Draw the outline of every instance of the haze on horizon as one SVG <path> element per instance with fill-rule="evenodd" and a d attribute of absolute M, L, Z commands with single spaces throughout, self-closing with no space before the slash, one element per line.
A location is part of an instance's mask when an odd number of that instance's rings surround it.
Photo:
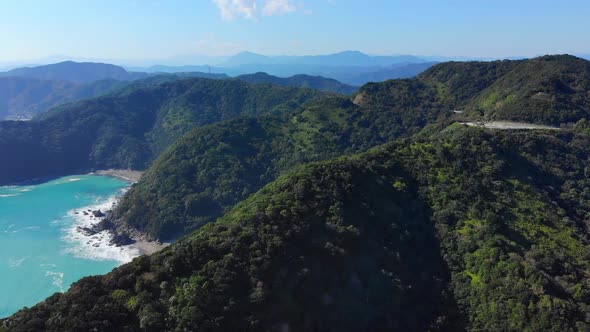
<path fill-rule="evenodd" d="M 590 54 L 590 22 L 586 16 L 590 9 L 590 2 L 578 0 L 555 1 L 541 0 L 508 1 L 504 0 L 486 2 L 461 0 L 447 1 L 425 0 L 414 1 L 388 0 L 355 1 L 351 0 L 160 0 L 85 0 L 22 0 L 0 2 L 0 29 L 9 33 L 0 34 L 0 63 L 22 63 L 44 59 L 100 60 L 141 64 L 169 59 L 194 60 L 196 56 L 225 56 L 247 51 L 268 55 L 311 55 L 335 53 L 346 50 L 358 50 L 368 54 L 383 55 L 402 54 L 481 58 L 529 57 L 555 53 Z"/>

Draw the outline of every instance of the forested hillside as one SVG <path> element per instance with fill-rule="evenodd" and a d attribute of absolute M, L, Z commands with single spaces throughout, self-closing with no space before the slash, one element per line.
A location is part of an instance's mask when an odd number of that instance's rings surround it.
<path fill-rule="evenodd" d="M 382 146 L 364 154 L 298 167 L 239 204 L 218 221 L 208 225 L 157 254 L 140 258 L 104 276 L 84 278 L 64 294 L 57 294 L 31 309 L 26 309 L 1 322 L 10 331 L 119 330 L 136 331 L 229 330 L 255 331 L 314 330 L 329 331 L 406 330 L 539 331 L 586 330 L 589 326 L 590 287 L 587 277 L 590 269 L 587 221 L 590 214 L 589 176 L 590 138 L 586 134 L 531 132 L 495 132 L 453 125 L 440 131 Z"/>
<path fill-rule="evenodd" d="M 195 127 L 229 119 L 240 115 L 277 114 L 294 110 L 322 94 L 312 90 L 280 87 L 266 84 L 254 85 L 240 81 L 216 80 L 193 78 L 166 82 L 159 84 L 134 84 L 114 94 L 60 107 L 42 115 L 34 121 L 24 123 L 7 121 L 0 122 L 0 148 L 6 161 L 0 165 L 0 184 L 39 177 L 85 171 L 95 168 L 122 168 L 143 169 L 176 139 Z"/>
<path fill-rule="evenodd" d="M 412 81 L 392 81 L 374 86 L 364 87 L 361 93 L 372 96 L 370 101 L 367 97 L 361 106 L 355 105 L 349 99 L 342 97 L 330 97 L 292 113 L 254 118 L 241 118 L 193 130 L 178 141 L 154 163 L 140 182 L 133 187 L 120 204 L 112 217 L 118 224 L 140 230 L 153 239 L 171 240 L 216 219 L 236 204 L 278 177 L 282 173 L 299 164 L 367 150 L 372 147 L 398 138 L 416 133 L 426 125 L 448 116 L 448 106 L 441 104 L 427 87 Z"/>
<path fill-rule="evenodd" d="M 520 63 L 516 68 L 499 79 L 479 96 L 472 101 L 469 107 L 481 112 L 486 119 L 505 119 L 557 125 L 564 123 L 574 123 L 581 118 L 590 118 L 590 94 L 590 61 L 570 56 L 545 56 Z"/>
<path fill-rule="evenodd" d="M 451 110 L 468 108 L 508 75 L 523 75 L 531 70 L 522 64 L 542 62 L 544 58 L 527 61 L 500 61 L 488 63 L 451 63 L 435 66 L 416 79 L 391 81 L 364 85 L 351 102 L 347 98 L 337 97 L 328 98 L 290 114 L 279 116 L 239 119 L 192 131 L 173 145 L 171 149 L 160 157 L 146 175 L 125 197 L 113 216 L 123 230 L 128 227 L 142 231 L 152 239 L 169 240 L 188 233 L 217 218 L 251 194 L 297 164 L 327 159 L 336 156 L 365 151 L 374 146 L 416 133 L 428 125 L 452 120 Z M 560 67 L 566 67 L 583 60 L 562 56 L 550 59 L 560 61 Z M 515 117 L 507 116 L 500 119 L 519 120 Z M 590 114 L 590 106 L 584 109 Z"/>
<path fill-rule="evenodd" d="M 156 158 L 156 163 L 124 199 L 115 214 L 119 226 L 139 229 L 154 239 L 173 239 L 216 219 L 239 202 L 297 164 L 365 151 L 374 146 L 416 133 L 430 124 L 452 121 L 453 110 L 465 110 L 463 118 L 516 120 L 557 124 L 561 121 L 576 122 L 587 117 L 590 110 L 583 92 L 572 94 L 563 89 L 552 92 L 556 99 L 575 101 L 577 108 L 571 113 L 566 106 L 557 110 L 534 108 L 543 111 L 524 118 L 520 117 L 520 105 L 536 105 L 534 99 L 522 97 L 516 105 L 502 103 L 504 108 L 481 109 L 481 101 L 498 89 L 509 90 L 514 76 L 528 83 L 519 85 L 530 91 L 542 89 L 544 83 L 533 78 L 542 70 L 545 77 L 582 87 L 587 84 L 587 61 L 568 56 L 552 56 L 523 61 L 448 63 L 435 66 L 415 79 L 396 80 L 366 85 L 352 98 L 266 84 L 248 84 L 238 80 L 176 79 L 169 77 L 158 77 L 132 84 L 116 94 L 58 108 L 30 123 L 0 122 L 0 147 L 10 162 L 0 165 L 0 184 L 42 176 L 64 174 L 98 168 L 121 168 L 144 169 Z M 187 132 L 172 148 L 157 159 L 170 146 Z M 214 124 L 206 129 L 200 126 Z"/>
<path fill-rule="evenodd" d="M 90 84 L 79 84 L 62 81 L 47 81 L 35 79 L 16 77 L 0 77 L 0 120 L 30 119 L 34 116 L 55 107 L 63 104 L 101 95 L 111 92 L 126 85 L 128 83 L 115 80 L 103 80 L 94 82 Z"/>
<path fill-rule="evenodd" d="M 318 76 L 302 75 L 296 75 L 291 77 L 285 78 L 273 76 L 265 73 L 254 73 L 256 74 L 241 75 L 236 78 L 251 83 L 270 83 L 285 86 L 308 88 L 322 91 L 338 93 L 348 95 L 355 93 L 359 88 L 350 85 L 344 84 L 336 80 Z"/>

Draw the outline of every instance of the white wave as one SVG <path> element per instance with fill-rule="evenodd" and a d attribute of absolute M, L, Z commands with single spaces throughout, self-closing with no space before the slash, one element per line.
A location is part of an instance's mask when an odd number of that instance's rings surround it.
<path fill-rule="evenodd" d="M 132 246 L 127 246 L 119 247 L 109 244 L 112 239 L 112 233 L 105 231 L 92 235 L 88 235 L 80 232 L 77 228 L 89 228 L 100 222 L 103 218 L 96 218 L 90 211 L 99 210 L 103 212 L 110 210 L 118 203 L 118 196 L 112 196 L 105 200 L 98 200 L 97 204 L 69 211 L 68 218 L 71 222 L 63 229 L 64 233 L 62 240 L 66 242 L 67 246 L 64 251 L 79 258 L 102 261 L 116 261 L 122 264 L 129 262 L 140 255 L 139 249 Z M 84 212 L 88 213 L 85 216 Z"/>
<path fill-rule="evenodd" d="M 53 280 L 52 284 L 60 290 L 60 292 L 64 292 L 63 284 L 64 280 L 64 273 L 60 272 L 46 271 L 45 276 L 48 277 L 52 278 Z"/>
<path fill-rule="evenodd" d="M 66 184 L 74 182 L 86 180 L 82 177 L 70 177 L 72 178 L 67 177 L 65 178 L 60 178 L 60 179 L 49 182 L 42 184 L 45 186 L 53 186 Z"/>
<path fill-rule="evenodd" d="M 36 226 L 31 226 L 17 229 L 13 229 L 14 225 L 10 225 L 8 228 L 8 230 L 5 230 L 1 233 L 8 234 L 15 234 L 25 230 L 38 230 L 42 227 Z"/>
<path fill-rule="evenodd" d="M 9 268 L 15 268 L 21 266 L 26 260 L 30 258 L 30 256 L 25 256 L 27 257 L 19 258 L 20 259 L 13 258 L 9 258 L 8 265 Z"/>
<path fill-rule="evenodd" d="M 18 194 L 0 194 L 0 198 L 14 197 L 17 196 L 21 195 L 20 193 Z"/>

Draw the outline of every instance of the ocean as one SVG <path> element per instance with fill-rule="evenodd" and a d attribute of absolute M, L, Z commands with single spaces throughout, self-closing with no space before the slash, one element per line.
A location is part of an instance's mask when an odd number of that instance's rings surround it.
<path fill-rule="evenodd" d="M 99 221 L 87 211 L 99 209 L 103 212 L 111 207 L 131 184 L 111 177 L 90 175 L 65 177 L 37 185 L 0 187 L 0 317 L 6 317 L 26 306 L 30 307 L 56 292 L 65 292 L 72 283 L 86 276 L 103 274 L 139 255 L 138 250 L 127 248 L 119 248 L 108 245 L 109 235 L 105 232 L 91 237 L 77 231 L 78 226 L 87 226 Z"/>

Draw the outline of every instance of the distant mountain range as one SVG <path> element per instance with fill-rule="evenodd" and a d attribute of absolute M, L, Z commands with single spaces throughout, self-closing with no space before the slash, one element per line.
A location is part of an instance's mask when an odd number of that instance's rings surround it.
<path fill-rule="evenodd" d="M 249 52 L 243 52 L 231 57 L 220 64 L 221 66 L 232 67 L 255 64 L 263 65 L 274 64 L 306 65 L 317 66 L 342 67 L 352 66 L 359 67 L 366 67 L 381 66 L 386 67 L 394 64 L 409 63 L 420 63 L 428 61 L 419 57 L 411 55 L 379 56 L 371 56 L 358 51 L 347 51 L 328 55 L 304 56 L 267 56 Z"/>
<path fill-rule="evenodd" d="M 327 55 L 291 56 L 270 56 L 247 52 L 239 53 L 233 56 L 183 56 L 165 60 L 161 60 L 160 64 L 144 66 L 130 65 L 128 61 L 119 61 L 115 60 L 87 62 L 76 58 L 76 62 L 63 59 L 72 59 L 65 56 L 56 56 L 38 60 L 41 65 L 30 65 L 20 68 L 14 63 L 0 63 L 0 71 L 4 68 L 5 72 L 0 73 L 0 77 L 14 76 L 47 80 L 60 80 L 78 83 L 88 83 L 104 79 L 112 79 L 128 81 L 144 78 L 150 74 L 197 72 L 208 73 L 225 74 L 232 77 L 260 72 L 281 77 L 288 77 L 303 74 L 303 75 L 320 76 L 337 80 L 349 85 L 361 86 L 369 82 L 377 82 L 389 79 L 413 77 L 440 61 L 447 61 L 451 59 L 464 60 L 463 58 L 451 58 L 435 56 L 398 55 L 386 56 L 371 56 L 358 51 L 346 51 Z M 98 62 L 128 64 L 122 67 Z"/>
<path fill-rule="evenodd" d="M 140 81 L 144 84 L 152 84 L 187 77 L 201 77 L 219 79 L 227 79 L 233 77 L 252 83 L 271 83 L 283 86 L 308 88 L 328 92 L 344 94 L 351 94 L 357 91 L 358 87 L 369 82 L 381 82 L 385 80 L 414 77 L 437 63 L 431 60 L 411 55 L 379 56 L 370 56 L 354 50 L 329 55 L 309 56 L 267 56 L 249 52 L 243 52 L 231 57 L 210 57 L 196 59 L 201 61 L 210 60 L 219 64 L 213 67 L 206 65 L 164 66 L 160 65 L 147 68 L 127 68 L 105 63 L 66 61 L 47 65 L 16 68 L 0 73 L 0 119 L 19 120 L 27 120 L 38 114 L 57 106 L 87 98 L 96 97 L 125 86 L 131 81 Z"/>
<path fill-rule="evenodd" d="M 156 84 L 181 78 L 198 77 L 216 79 L 231 79 L 229 75 L 217 73 L 206 73 L 207 69 L 200 67 L 180 67 L 178 71 L 173 70 L 169 73 L 155 72 L 157 73 L 131 72 L 121 67 L 109 64 L 95 63 L 81 63 L 68 61 L 60 63 L 35 67 L 18 68 L 5 72 L 0 72 L 0 120 L 28 120 L 38 114 L 60 105 L 106 94 L 126 86 L 131 82 L 137 82 L 144 85 Z M 253 70 L 254 74 L 239 75 L 234 78 L 252 83 L 270 83 L 287 87 L 300 87 L 329 92 L 344 94 L 351 94 L 357 91 L 357 87 L 339 82 L 335 79 L 301 74 L 286 78 L 273 76 L 265 73 L 257 73 Z M 382 73 L 378 73 L 379 77 L 386 77 Z"/>
<path fill-rule="evenodd" d="M 123 81 L 129 81 L 147 77 L 149 74 L 141 73 L 131 73 L 121 67 L 109 64 L 97 63 L 80 63 L 71 61 L 67 61 L 54 64 L 32 67 L 17 68 L 0 74 L 0 77 L 16 77 L 31 78 L 43 80 L 65 81 L 77 83 L 90 83 L 96 81 L 107 79 L 113 79 Z"/>
<path fill-rule="evenodd" d="M 439 57 L 421 57 L 410 55 L 378 56 L 372 56 L 356 51 L 347 51 L 328 55 L 308 56 L 269 56 L 248 52 L 243 52 L 227 58 L 209 58 L 212 62 L 206 65 L 171 66 L 159 65 L 148 67 L 127 67 L 130 71 L 157 73 L 174 73 L 192 71 L 222 73 L 233 76 L 262 72 L 281 77 L 288 77 L 302 74 L 329 78 L 338 80 L 348 85 L 360 86 L 370 82 L 379 82 L 390 79 L 413 77 L 437 63 Z"/>
<path fill-rule="evenodd" d="M 149 77 L 148 73 L 131 73 L 121 67 L 109 64 L 95 63 L 79 63 L 71 61 L 35 67 L 19 68 L 0 73 L 0 119 L 19 120 L 27 120 L 38 114 L 60 105 L 88 98 L 99 96 L 125 86 L 131 81 Z"/>
<path fill-rule="evenodd" d="M 27 120 L 38 114 L 57 106 L 63 104 L 97 96 L 113 91 L 126 85 L 126 83 L 118 80 L 108 79 L 98 81 L 88 84 L 80 84 L 64 81 L 57 81 L 41 80 L 33 78 L 15 77 L 0 77 L 0 119 L 15 120 Z"/>

